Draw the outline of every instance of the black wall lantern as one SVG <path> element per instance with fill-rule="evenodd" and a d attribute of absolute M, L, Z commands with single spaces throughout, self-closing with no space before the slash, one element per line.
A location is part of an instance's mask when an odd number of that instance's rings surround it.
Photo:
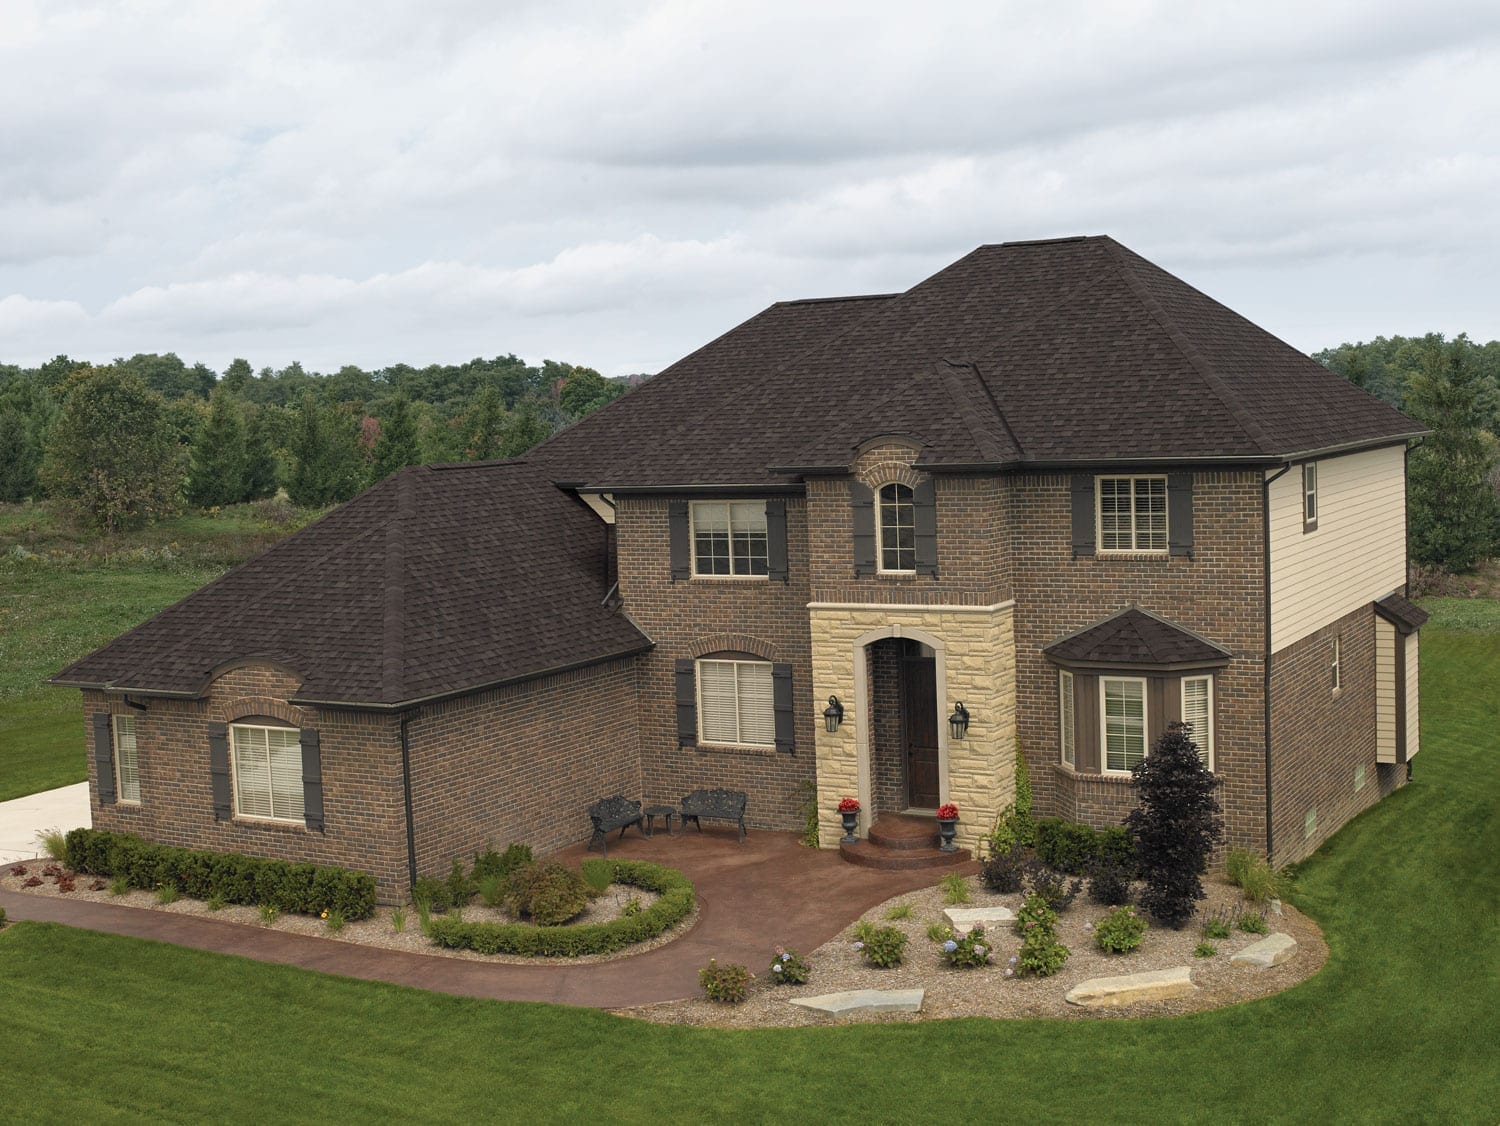
<path fill-rule="evenodd" d="M 960 701 L 955 704 L 955 709 L 949 719 L 951 739 L 962 740 L 965 736 L 970 720 L 970 715 L 963 703 Z"/>
<path fill-rule="evenodd" d="M 828 705 L 823 712 L 827 732 L 832 733 L 836 732 L 844 717 L 844 709 L 837 695 L 830 695 Z"/>

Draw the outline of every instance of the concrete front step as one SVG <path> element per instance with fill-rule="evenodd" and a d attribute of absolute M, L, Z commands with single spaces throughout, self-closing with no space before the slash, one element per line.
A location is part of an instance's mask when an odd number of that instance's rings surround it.
<path fill-rule="evenodd" d="M 845 861 L 864 867 L 892 871 L 948 868 L 968 862 L 972 854 L 963 848 L 951 853 L 944 853 L 935 847 L 921 848 L 883 848 L 866 839 L 852 844 L 840 843 L 840 853 Z"/>
<path fill-rule="evenodd" d="M 878 847 L 899 850 L 914 850 L 937 847 L 939 837 L 936 819 L 905 815 L 886 814 L 877 818 L 869 827 L 867 839 Z"/>

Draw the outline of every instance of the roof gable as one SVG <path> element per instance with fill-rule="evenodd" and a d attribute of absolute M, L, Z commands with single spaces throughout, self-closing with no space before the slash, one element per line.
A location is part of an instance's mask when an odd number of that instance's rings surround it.
<path fill-rule="evenodd" d="M 1147 669 L 1190 665 L 1199 666 L 1225 663 L 1232 657 L 1228 651 L 1195 633 L 1141 608 L 1132 606 L 1062 638 L 1043 649 L 1044 654 L 1060 663 Z"/>

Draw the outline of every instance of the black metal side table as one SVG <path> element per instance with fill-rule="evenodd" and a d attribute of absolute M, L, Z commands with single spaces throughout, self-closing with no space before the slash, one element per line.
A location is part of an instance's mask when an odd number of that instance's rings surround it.
<path fill-rule="evenodd" d="M 646 835 L 650 837 L 654 836 L 654 820 L 658 817 L 663 818 L 669 835 L 673 835 L 672 820 L 678 811 L 675 806 L 661 805 L 644 808 L 643 813 L 646 819 Z"/>

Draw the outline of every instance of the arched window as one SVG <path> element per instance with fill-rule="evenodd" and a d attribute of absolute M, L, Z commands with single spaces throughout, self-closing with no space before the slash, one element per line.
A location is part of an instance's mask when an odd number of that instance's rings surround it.
<path fill-rule="evenodd" d="M 913 501 L 913 491 L 909 486 L 893 483 L 881 487 L 878 496 L 879 571 L 883 573 L 915 573 L 916 563 L 915 540 L 915 511 Z"/>

